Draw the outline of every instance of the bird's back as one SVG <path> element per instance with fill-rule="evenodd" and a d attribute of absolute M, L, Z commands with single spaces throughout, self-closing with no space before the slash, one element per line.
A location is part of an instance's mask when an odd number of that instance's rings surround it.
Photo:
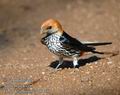
<path fill-rule="evenodd" d="M 93 47 L 89 47 L 86 45 L 81 43 L 81 42 L 67 34 L 65 31 L 62 36 L 61 35 L 61 41 L 63 46 L 66 47 L 73 48 L 73 49 L 87 52 L 95 50 L 95 48 Z M 62 41 L 63 40 L 64 38 L 64 41 Z"/>

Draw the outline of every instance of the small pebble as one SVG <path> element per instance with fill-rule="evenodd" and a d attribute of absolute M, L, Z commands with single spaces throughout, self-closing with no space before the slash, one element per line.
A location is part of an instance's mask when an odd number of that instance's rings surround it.
<path fill-rule="evenodd" d="M 86 74 L 90 74 L 89 70 L 88 72 L 87 70 Z"/>
<path fill-rule="evenodd" d="M 102 72 L 102 74 L 105 74 L 105 72 Z"/>
<path fill-rule="evenodd" d="M 75 79 L 77 78 L 73 78 L 73 81 L 77 80 Z"/>
<path fill-rule="evenodd" d="M 42 75 L 46 74 L 44 73 L 46 72 L 42 72 Z"/>
<path fill-rule="evenodd" d="M 96 64 L 98 64 L 98 62 L 93 63 Z"/>
<path fill-rule="evenodd" d="M 32 67 L 35 65 L 31 64 Z"/>
<path fill-rule="evenodd" d="M 110 62 L 107 62 L 107 64 L 112 64 L 112 61 L 108 61 Z"/>
<path fill-rule="evenodd" d="M 34 76 L 31 75 L 28 77 L 32 78 Z"/>
<path fill-rule="evenodd" d="M 0 84 L 4 85 L 6 83 L 3 82 Z"/>
<path fill-rule="evenodd" d="M 93 69 L 93 66 L 90 66 L 91 69 Z"/>

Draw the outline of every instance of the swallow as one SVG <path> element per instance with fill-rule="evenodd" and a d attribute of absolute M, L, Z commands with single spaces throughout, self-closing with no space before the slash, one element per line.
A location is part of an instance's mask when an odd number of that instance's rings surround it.
<path fill-rule="evenodd" d="M 62 63 L 63 63 L 63 59 L 66 58 L 72 58 L 73 60 L 73 65 L 75 68 L 78 64 L 78 59 L 82 56 L 83 56 L 85 52 L 90 52 L 100 54 L 105 54 L 105 52 L 101 52 L 97 51 L 96 50 L 95 46 L 108 45 L 113 43 L 111 42 L 88 42 L 90 43 L 86 42 L 82 42 L 73 37 L 66 33 L 62 27 L 62 26 L 59 21 L 58 21 L 54 19 L 49 19 L 45 21 L 41 26 L 40 32 L 41 36 L 41 40 L 40 38 L 41 43 L 47 47 L 49 51 L 53 53 L 57 56 L 58 56 L 59 60 L 59 64 L 56 67 L 57 70 Z"/>

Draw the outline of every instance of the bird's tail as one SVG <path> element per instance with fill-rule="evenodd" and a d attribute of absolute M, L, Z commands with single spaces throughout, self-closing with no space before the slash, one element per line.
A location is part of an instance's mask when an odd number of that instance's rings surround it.
<path fill-rule="evenodd" d="M 111 42 L 91 42 L 85 41 L 87 42 L 82 42 L 83 44 L 89 46 L 94 46 L 92 47 L 96 46 L 109 45 L 113 43 Z M 118 55 L 119 53 L 119 51 L 115 51 L 107 52 L 101 52 L 97 51 L 94 49 L 90 52 L 98 54 L 110 54 L 112 56 Z"/>
<path fill-rule="evenodd" d="M 118 55 L 119 53 L 119 51 L 107 52 L 102 52 L 96 51 L 92 51 L 92 53 L 101 54 L 110 54 L 112 56 Z"/>
<path fill-rule="evenodd" d="M 112 44 L 112 42 L 90 42 L 86 41 L 88 42 L 83 42 L 84 45 L 92 46 L 96 46 L 107 45 Z"/>

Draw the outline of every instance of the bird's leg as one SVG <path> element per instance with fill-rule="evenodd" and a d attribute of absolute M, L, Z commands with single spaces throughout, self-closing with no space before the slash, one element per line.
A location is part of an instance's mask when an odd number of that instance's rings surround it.
<path fill-rule="evenodd" d="M 73 63 L 74 69 L 78 64 L 78 60 L 75 56 L 73 59 Z"/>
<path fill-rule="evenodd" d="M 57 65 L 55 69 L 58 69 L 59 67 L 63 62 L 63 57 L 59 57 L 59 64 Z"/>

